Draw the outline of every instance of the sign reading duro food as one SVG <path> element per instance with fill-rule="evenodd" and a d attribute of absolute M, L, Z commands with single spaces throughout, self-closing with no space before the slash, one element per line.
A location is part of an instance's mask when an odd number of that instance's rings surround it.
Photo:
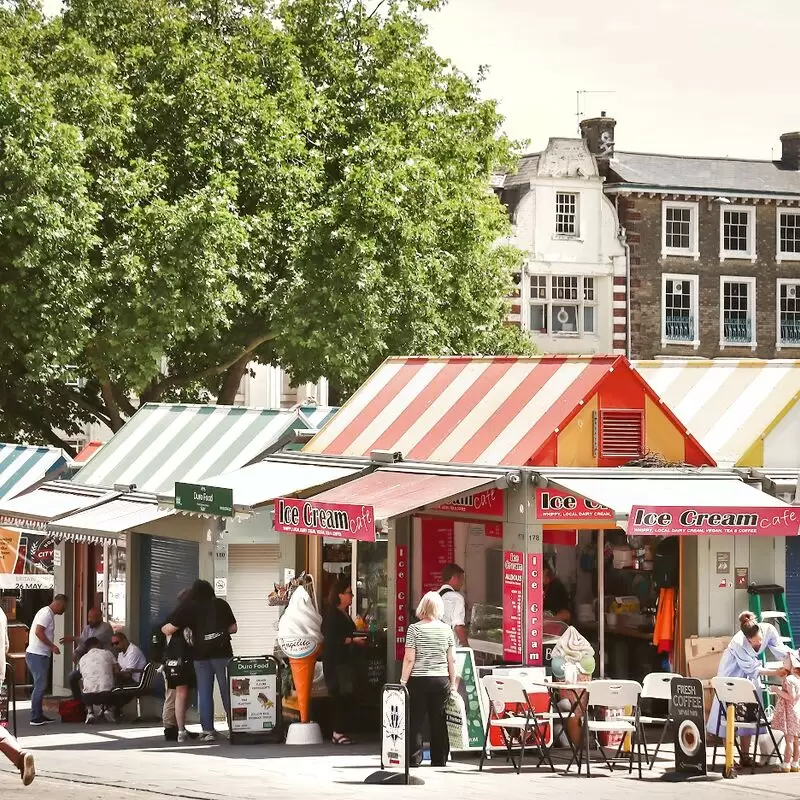
<path fill-rule="evenodd" d="M 370 506 L 324 503 L 292 498 L 278 498 L 275 502 L 275 515 L 274 526 L 276 531 L 292 534 L 307 535 L 315 535 L 361 541 L 375 542 L 375 530 L 374 509 Z"/>
<path fill-rule="evenodd" d="M 692 535 L 736 535 L 795 536 L 800 533 L 800 512 L 788 506 L 759 508 L 745 507 L 664 507 L 634 506 L 631 510 L 628 526 L 628 535 L 648 535 L 669 536 Z"/>

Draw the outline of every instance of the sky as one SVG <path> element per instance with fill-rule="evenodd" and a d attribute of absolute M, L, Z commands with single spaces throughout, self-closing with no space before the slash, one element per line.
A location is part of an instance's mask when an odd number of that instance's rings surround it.
<path fill-rule="evenodd" d="M 603 110 L 617 120 L 615 139 L 618 150 L 764 159 L 780 156 L 780 134 L 800 129 L 800 93 L 797 86 L 800 7 L 798 0 L 450 0 L 444 10 L 428 15 L 432 45 L 473 78 L 481 64 L 491 68 L 482 93 L 498 101 L 506 122 L 503 130 L 516 140 L 528 140 L 527 150 L 542 150 L 551 136 L 577 136 L 576 94 L 579 90 L 582 116 L 596 116 Z M 43 0 L 47 10 L 58 10 L 60 0 Z"/>

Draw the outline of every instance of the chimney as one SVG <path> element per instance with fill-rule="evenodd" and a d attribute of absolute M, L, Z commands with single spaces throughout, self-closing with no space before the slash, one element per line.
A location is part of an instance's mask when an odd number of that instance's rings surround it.
<path fill-rule="evenodd" d="M 611 159 L 614 154 L 614 134 L 616 122 L 613 118 L 607 117 L 604 110 L 599 117 L 580 121 L 580 129 L 582 137 L 587 142 L 590 152 L 599 159 Z"/>
<path fill-rule="evenodd" d="M 800 170 L 800 131 L 783 134 L 780 138 L 782 146 L 781 165 L 784 169 L 793 170 Z"/>

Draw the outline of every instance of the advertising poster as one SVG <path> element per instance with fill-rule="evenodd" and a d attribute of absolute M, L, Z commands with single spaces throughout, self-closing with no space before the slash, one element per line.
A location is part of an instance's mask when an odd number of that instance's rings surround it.
<path fill-rule="evenodd" d="M 672 678 L 671 683 L 671 695 L 668 712 L 674 721 L 673 730 L 676 772 L 690 777 L 707 774 L 706 755 L 706 741 L 703 686 L 699 679 L 689 678 Z"/>
<path fill-rule="evenodd" d="M 466 723 L 469 746 L 467 750 L 482 750 L 488 712 L 484 705 L 485 695 L 483 690 L 478 688 L 478 677 L 473 650 L 469 648 L 456 648 L 455 656 L 456 664 L 456 673 L 458 677 L 458 692 L 463 701 L 466 714 Z"/>
<path fill-rule="evenodd" d="M 442 571 L 444 566 L 453 562 L 455 557 L 454 546 L 454 521 L 444 518 L 422 517 L 421 522 L 421 531 L 422 539 L 421 548 L 422 590 L 423 594 L 429 591 L 438 591 L 442 585 Z"/>
<path fill-rule="evenodd" d="M 54 547 L 52 539 L 42 535 L 26 533 L 10 529 L 0 528 L 0 589 L 54 589 Z"/>
<path fill-rule="evenodd" d="M 408 692 L 404 686 L 397 684 L 388 684 L 383 687 L 381 722 L 382 722 L 381 769 L 399 769 L 407 772 L 409 767 L 408 716 Z"/>
<path fill-rule="evenodd" d="M 405 654 L 405 648 L 406 632 L 409 624 L 408 611 L 409 574 L 408 555 L 408 545 L 397 545 L 396 550 L 396 597 L 395 601 L 396 637 L 395 659 L 401 661 Z"/>
<path fill-rule="evenodd" d="M 524 554 L 516 551 L 505 551 L 503 562 L 503 658 L 508 661 L 521 661 L 522 655 L 522 629 L 523 597 L 525 574 Z"/>
<path fill-rule="evenodd" d="M 278 663 L 273 657 L 233 658 L 228 667 L 231 708 L 231 734 L 242 734 L 269 733 L 276 729 L 278 722 Z"/>
<path fill-rule="evenodd" d="M 529 553 L 527 566 L 525 610 L 526 620 L 525 665 L 530 666 L 544 666 L 543 639 L 543 589 L 541 577 L 542 573 L 543 557 L 542 553 Z"/>

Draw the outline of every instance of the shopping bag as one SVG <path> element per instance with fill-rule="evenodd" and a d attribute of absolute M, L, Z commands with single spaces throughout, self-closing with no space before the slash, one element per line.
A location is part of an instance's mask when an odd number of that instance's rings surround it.
<path fill-rule="evenodd" d="M 452 750 L 466 750 L 469 746 L 469 739 L 466 715 L 466 708 L 462 697 L 456 692 L 451 692 L 448 697 L 445 707 L 445 712 L 450 748 Z"/>

